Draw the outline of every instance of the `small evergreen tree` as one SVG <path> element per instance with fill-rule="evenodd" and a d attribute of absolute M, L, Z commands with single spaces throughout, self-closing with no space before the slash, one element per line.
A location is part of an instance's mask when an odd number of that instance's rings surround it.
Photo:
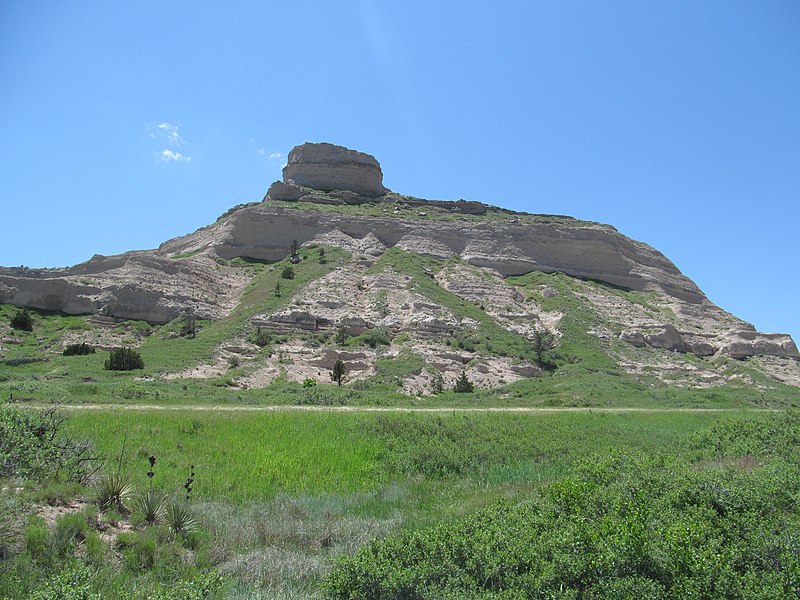
<path fill-rule="evenodd" d="M 289 266 L 284 268 L 281 274 L 281 278 L 290 280 L 295 278 L 295 270 L 291 267 Z"/>
<path fill-rule="evenodd" d="M 433 377 L 431 381 L 431 394 L 438 395 L 444 391 L 444 384 L 442 375 L 440 372 L 436 372 Z"/>
<path fill-rule="evenodd" d="M 13 329 L 29 332 L 33 330 L 33 319 L 27 309 L 22 309 L 15 314 L 10 320 L 10 324 Z"/>
<path fill-rule="evenodd" d="M 282 285 L 281 281 L 277 281 L 274 290 L 274 296 L 280 298 L 282 294 Z"/>
<path fill-rule="evenodd" d="M 140 353 L 127 347 L 123 347 L 112 350 L 108 359 L 104 363 L 105 370 L 115 370 L 120 371 L 140 369 L 144 369 L 144 363 Z"/>
<path fill-rule="evenodd" d="M 461 375 L 457 380 L 453 388 L 455 392 L 460 393 L 470 393 L 474 391 L 474 387 L 467 377 L 465 371 L 462 371 Z"/>
<path fill-rule="evenodd" d="M 320 247 L 319 252 L 319 264 L 325 264 L 326 262 L 325 251 L 324 247 Z"/>
<path fill-rule="evenodd" d="M 533 332 L 532 343 L 532 348 L 534 353 L 536 365 L 545 370 L 554 368 L 554 364 L 551 359 L 550 352 L 555 346 L 555 340 L 553 334 L 545 328 L 536 327 Z"/>
<path fill-rule="evenodd" d="M 342 384 L 342 382 L 346 373 L 346 367 L 344 363 L 341 359 L 337 359 L 330 373 L 331 380 L 336 382 L 340 387 Z"/>
<path fill-rule="evenodd" d="M 294 257 L 294 256 L 298 255 L 299 245 L 297 240 L 295 239 L 294 238 L 291 242 L 290 247 L 290 257 Z"/>
<path fill-rule="evenodd" d="M 345 345 L 347 341 L 350 336 L 344 327 L 339 327 L 335 336 L 334 340 L 337 346 L 341 346 Z"/>
<path fill-rule="evenodd" d="M 185 307 L 183 315 L 183 324 L 180 335 L 194 339 L 196 334 L 196 316 L 193 307 Z"/>

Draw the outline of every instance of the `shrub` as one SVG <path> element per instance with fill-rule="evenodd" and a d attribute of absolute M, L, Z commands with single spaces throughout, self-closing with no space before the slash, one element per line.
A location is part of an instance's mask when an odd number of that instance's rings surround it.
<path fill-rule="evenodd" d="M 283 270 L 281 274 L 281 278 L 291 280 L 295 278 L 295 272 L 293 268 L 293 267 L 288 266 L 283 269 Z"/>
<path fill-rule="evenodd" d="M 304 379 L 302 386 L 304 388 L 313 388 L 317 386 L 317 383 L 315 379 L 309 377 Z"/>
<path fill-rule="evenodd" d="M 441 373 L 437 371 L 433 376 L 431 380 L 431 393 L 435 395 L 441 394 L 444 390 L 444 386 L 443 377 Z"/>
<path fill-rule="evenodd" d="M 66 346 L 62 353 L 63 356 L 83 355 L 87 355 L 95 353 L 95 349 L 87 344 L 85 343 L 74 343 Z"/>
<path fill-rule="evenodd" d="M 43 557 L 47 554 L 49 545 L 49 533 L 44 519 L 38 516 L 34 516 L 29 519 L 24 531 L 23 539 L 25 549 L 30 556 L 34 558 L 38 558 Z"/>
<path fill-rule="evenodd" d="M 461 374 L 457 380 L 453 388 L 455 392 L 460 393 L 470 393 L 474 391 L 474 387 L 467 377 L 465 372 L 463 370 Z"/>
<path fill-rule="evenodd" d="M 101 600 L 101 594 L 92 591 L 92 583 L 97 576 L 92 569 L 84 565 L 70 566 L 47 581 L 43 586 L 30 596 L 33 600 Z"/>
<path fill-rule="evenodd" d="M 109 357 L 104 364 L 105 370 L 115 370 L 120 371 L 144 369 L 144 363 L 140 353 L 127 347 L 123 347 L 112 350 Z"/>
<path fill-rule="evenodd" d="M 265 347 L 271 343 L 273 339 L 271 334 L 266 331 L 262 331 L 260 327 L 255 331 L 248 336 L 248 341 L 262 348 Z"/>
<path fill-rule="evenodd" d="M 390 345 L 390 338 L 385 330 L 379 328 L 377 329 L 373 329 L 361 335 L 358 339 L 364 344 L 374 349 L 379 345 Z"/>
<path fill-rule="evenodd" d="M 63 426 L 66 420 L 55 406 L 44 410 L 26 410 L 7 405 L 0 405 L 0 477 L 19 477 L 40 479 L 63 476 L 72 481 L 85 482 L 95 471 L 100 459 L 92 454 L 92 447 L 88 442 L 78 441 L 66 435 Z"/>
<path fill-rule="evenodd" d="M 532 341 L 532 349 L 534 353 L 536 365 L 545 370 L 551 370 L 555 367 L 551 356 L 551 352 L 555 345 L 555 339 L 552 333 L 543 328 L 537 327 L 533 331 Z"/>
<path fill-rule="evenodd" d="M 22 309 L 15 314 L 10 320 L 10 324 L 13 329 L 24 331 L 33 331 L 33 319 L 27 309 Z"/>

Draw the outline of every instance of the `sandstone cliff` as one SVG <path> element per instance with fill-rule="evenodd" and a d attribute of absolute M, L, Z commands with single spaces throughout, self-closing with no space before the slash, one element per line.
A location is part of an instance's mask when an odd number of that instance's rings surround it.
<path fill-rule="evenodd" d="M 342 247 L 367 265 L 392 248 L 443 260 L 458 259 L 496 279 L 490 289 L 460 288 L 457 282 L 441 281 L 441 285 L 466 298 L 483 289 L 473 300 L 490 306 L 498 295 L 511 298 L 504 303 L 525 317 L 505 324 L 524 332 L 523 319 L 535 320 L 524 306 L 504 291 L 502 278 L 531 272 L 560 273 L 582 280 L 600 282 L 624 290 L 656 294 L 663 309 L 654 315 L 615 305 L 610 296 L 585 297 L 609 321 L 625 326 L 621 334 L 612 334 L 633 347 L 647 347 L 704 356 L 722 353 L 735 358 L 762 355 L 798 357 L 797 347 L 788 335 L 757 333 L 752 326 L 719 309 L 659 251 L 623 235 L 610 226 L 561 216 L 518 213 L 476 202 L 430 201 L 398 195 L 383 187 L 381 167 L 372 156 L 329 144 L 304 144 L 291 151 L 282 182 L 273 183 L 264 201 L 234 208 L 209 227 L 162 244 L 157 250 L 132 252 L 112 257 L 97 256 L 87 262 L 67 269 L 0 269 L 0 302 L 79 315 L 91 312 L 119 319 L 139 319 L 161 324 L 178 317 L 188 305 L 200 318 L 219 319 L 234 309 L 249 278 L 226 261 L 239 257 L 273 262 L 285 258 L 293 241 Z M 338 312 L 310 303 L 311 309 L 263 317 L 262 321 L 285 331 L 358 323 L 366 330 L 380 324 L 376 318 L 367 319 L 357 289 Z M 437 335 L 458 325 L 448 311 L 419 309 L 425 318 L 395 317 L 397 331 L 411 327 Z M 342 277 L 354 279 L 361 276 L 344 264 Z M 426 302 L 406 299 L 403 303 L 422 307 Z M 318 292 L 316 299 L 333 290 Z"/>

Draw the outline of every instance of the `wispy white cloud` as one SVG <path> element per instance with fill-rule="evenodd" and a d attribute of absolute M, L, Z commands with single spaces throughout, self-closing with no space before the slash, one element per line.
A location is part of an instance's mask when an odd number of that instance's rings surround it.
<path fill-rule="evenodd" d="M 167 143 L 178 148 L 186 142 L 179 133 L 179 126 L 164 122 L 157 125 L 156 126 L 161 132 L 166 139 Z"/>
<path fill-rule="evenodd" d="M 269 155 L 269 158 L 273 160 L 282 160 L 285 158 L 284 154 L 280 153 L 273 153 Z"/>
<path fill-rule="evenodd" d="M 161 160 L 167 162 L 190 162 L 192 157 L 184 155 L 179 152 L 176 152 L 169 149 L 164 149 L 160 154 Z"/>

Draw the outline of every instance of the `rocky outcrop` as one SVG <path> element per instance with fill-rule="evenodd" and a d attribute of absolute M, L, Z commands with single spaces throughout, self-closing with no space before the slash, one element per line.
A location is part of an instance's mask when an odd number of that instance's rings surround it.
<path fill-rule="evenodd" d="M 241 208 L 223 221 L 198 233 L 223 258 L 246 257 L 268 260 L 279 260 L 285 257 L 293 240 L 303 243 L 344 236 L 355 241 L 371 236 L 386 248 L 398 245 L 419 249 L 428 241 L 427 255 L 445 258 L 457 256 L 474 265 L 495 269 L 504 276 L 525 274 L 531 271 L 562 272 L 575 277 L 602 281 L 631 290 L 662 290 L 667 294 L 689 302 L 701 302 L 705 298 L 700 289 L 659 252 L 644 244 L 623 236 L 612 227 L 594 223 L 529 216 L 494 220 L 468 219 L 415 219 L 390 216 L 362 216 L 273 205 L 266 202 Z M 161 245 L 161 253 L 184 252 L 198 246 L 193 234 Z"/>
<path fill-rule="evenodd" d="M 789 335 L 762 333 L 752 330 L 730 332 L 722 336 L 702 336 L 695 334 L 679 332 L 672 324 L 666 324 L 659 327 L 642 330 L 627 330 L 620 333 L 620 340 L 637 347 L 648 347 L 664 349 L 675 352 L 690 353 L 700 356 L 711 356 L 718 353 L 735 359 L 742 360 L 756 355 L 777 356 L 800 358 L 797 347 Z"/>
<path fill-rule="evenodd" d="M 305 143 L 292 149 L 288 156 L 288 161 L 283 170 L 283 185 L 274 186 L 270 191 L 274 198 L 289 199 L 298 199 L 299 186 L 325 191 L 346 190 L 365 196 L 381 196 L 389 191 L 382 184 L 382 172 L 378 161 L 373 157 L 364 153 L 327 143 Z"/>
<path fill-rule="evenodd" d="M 734 333 L 730 342 L 720 352 L 737 359 L 743 359 L 754 355 L 783 356 L 800 358 L 797 347 L 789 335 L 783 334 L 770 334 L 751 331 L 742 331 Z"/>
<path fill-rule="evenodd" d="M 114 318 L 141 320 L 153 323 L 166 323 L 178 317 L 186 307 L 192 307 L 199 319 L 219 319 L 234 307 L 247 280 L 233 270 L 220 265 L 210 257 L 202 256 L 180 259 L 155 256 L 153 252 L 144 251 L 109 257 L 97 255 L 87 262 L 69 268 L 53 269 L 0 268 L 0 302 L 69 314 L 98 314 Z"/>

